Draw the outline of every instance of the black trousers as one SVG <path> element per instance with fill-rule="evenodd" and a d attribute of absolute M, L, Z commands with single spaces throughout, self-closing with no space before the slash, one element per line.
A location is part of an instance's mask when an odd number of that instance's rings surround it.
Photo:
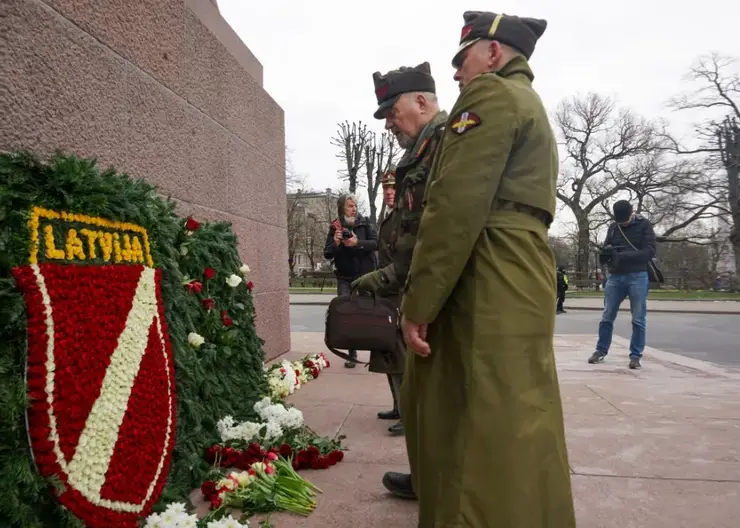
<path fill-rule="evenodd" d="M 389 384 L 393 399 L 393 410 L 398 411 L 399 409 L 399 400 L 400 390 L 402 382 L 402 374 L 387 374 Z"/>
<path fill-rule="evenodd" d="M 557 292 L 557 311 L 559 312 L 564 310 L 563 306 L 565 298 L 565 290 L 563 289 L 558 289 Z"/>

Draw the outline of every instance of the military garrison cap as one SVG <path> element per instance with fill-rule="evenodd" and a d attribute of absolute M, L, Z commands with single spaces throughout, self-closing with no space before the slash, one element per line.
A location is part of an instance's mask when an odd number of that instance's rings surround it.
<path fill-rule="evenodd" d="M 463 14 L 464 20 L 460 41 L 460 46 L 452 61 L 453 67 L 459 67 L 462 62 L 463 51 L 476 42 L 482 39 L 499 41 L 516 49 L 529 59 L 534 51 L 537 40 L 541 37 L 547 26 L 547 22 L 541 19 L 521 18 L 517 16 L 478 11 L 468 11 Z"/>
<path fill-rule="evenodd" d="M 388 173 L 384 174 L 381 178 L 381 183 L 383 187 L 383 188 L 396 185 L 395 184 L 395 172 L 393 171 L 389 171 Z"/>
<path fill-rule="evenodd" d="M 386 110 L 392 107 L 402 94 L 412 92 L 427 92 L 436 93 L 435 82 L 431 74 L 430 66 L 427 61 L 415 67 L 402 67 L 396 70 L 390 70 L 385 76 L 375 71 L 373 78 L 377 100 L 379 107 L 374 114 L 375 119 L 383 119 L 383 115 Z"/>

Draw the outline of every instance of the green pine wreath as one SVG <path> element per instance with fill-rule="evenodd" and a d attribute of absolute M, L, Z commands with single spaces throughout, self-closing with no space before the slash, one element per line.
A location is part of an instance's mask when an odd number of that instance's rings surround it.
<path fill-rule="evenodd" d="M 52 489 L 62 483 L 41 477 L 35 468 L 25 418 L 28 401 L 25 379 L 27 339 L 26 305 L 10 271 L 16 266 L 27 264 L 31 243 L 28 226 L 32 206 L 134 223 L 148 230 L 151 255 L 163 274 L 162 290 L 175 367 L 177 403 L 177 435 L 168 480 L 155 512 L 168 502 L 186 500 L 191 490 L 199 486 L 211 468 L 204 458 L 205 450 L 219 440 L 216 422 L 227 414 L 248 419 L 254 416 L 253 403 L 267 392 L 262 341 L 255 333 L 255 316 L 251 287 L 231 288 L 225 280 L 243 266 L 237 250 L 237 239 L 228 223 L 203 223 L 194 231 L 186 229 L 187 220 L 176 216 L 174 202 L 161 197 L 154 186 L 111 169 L 101 170 L 95 160 L 57 153 L 45 162 L 27 152 L 0 154 L 0 498 L 0 527 L 83 527 L 81 521 L 56 502 Z M 193 331 L 204 337 L 205 343 L 197 349 L 187 339 Z M 204 289 L 188 287 L 191 281 L 200 281 Z M 202 278 L 208 267 L 211 280 Z"/>

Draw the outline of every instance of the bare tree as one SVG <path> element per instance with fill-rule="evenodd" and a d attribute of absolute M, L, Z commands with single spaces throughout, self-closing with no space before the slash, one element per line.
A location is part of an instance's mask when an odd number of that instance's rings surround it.
<path fill-rule="evenodd" d="M 382 177 L 393 167 L 395 166 L 402 151 L 397 143 L 394 135 L 387 131 L 379 135 L 373 133 L 370 140 L 365 148 L 365 173 L 369 206 L 369 216 L 374 225 L 377 225 L 378 218 L 377 209 L 377 199 Z M 380 214 L 382 218 L 385 208 L 385 202 L 383 202 Z"/>
<path fill-rule="evenodd" d="M 296 256 L 304 249 L 304 238 L 303 233 L 305 230 L 306 219 L 304 197 L 307 191 L 306 186 L 306 178 L 296 173 L 290 155 L 290 150 L 286 149 L 286 165 L 285 169 L 286 179 L 287 203 L 287 222 L 288 250 L 289 268 L 291 277 L 294 276 L 294 270 L 296 263 Z"/>
<path fill-rule="evenodd" d="M 700 122 L 696 124 L 696 134 L 699 144 L 694 148 L 685 148 L 674 141 L 673 147 L 676 152 L 686 155 L 706 154 L 708 165 L 716 167 L 724 176 L 723 186 L 725 191 L 724 214 L 731 224 L 729 238 L 731 242 L 735 260 L 736 273 L 740 273 L 740 76 L 740 70 L 736 59 L 713 53 L 698 58 L 687 74 L 687 80 L 699 86 L 693 91 L 673 98 L 669 104 L 676 110 L 701 112 Z"/>
<path fill-rule="evenodd" d="M 336 156 L 343 162 L 344 168 L 339 171 L 340 179 L 349 183 L 349 193 L 355 194 L 358 186 L 361 182 L 358 181 L 358 175 L 364 161 L 366 147 L 372 139 L 373 133 L 367 129 L 367 125 L 360 122 L 352 122 L 346 121 L 338 124 L 338 130 L 335 136 L 331 139 L 331 144 L 339 148 L 339 151 Z"/>
<path fill-rule="evenodd" d="M 607 202 L 619 193 L 633 187 L 637 159 L 654 151 L 660 140 L 655 125 L 625 110 L 617 110 L 614 100 L 592 93 L 583 98 L 574 97 L 561 103 L 556 112 L 555 119 L 562 141 L 561 145 L 565 153 L 558 182 L 557 197 L 575 216 L 577 239 L 576 273 L 588 274 L 591 243 L 590 234 L 608 222 L 608 215 L 603 214 L 602 209 L 608 210 Z"/>

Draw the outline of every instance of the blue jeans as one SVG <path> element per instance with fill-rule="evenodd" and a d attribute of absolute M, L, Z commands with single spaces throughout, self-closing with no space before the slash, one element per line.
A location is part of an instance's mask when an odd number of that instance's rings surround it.
<path fill-rule="evenodd" d="M 606 355 L 611 344 L 613 332 L 613 324 L 617 316 L 620 305 L 625 298 L 629 296 L 632 319 L 632 334 L 630 344 L 630 357 L 641 358 L 646 343 L 646 324 L 647 298 L 649 287 L 648 272 L 637 272 L 623 275 L 609 275 L 607 282 L 604 297 L 604 309 L 599 326 L 599 333 L 596 351 Z"/>

